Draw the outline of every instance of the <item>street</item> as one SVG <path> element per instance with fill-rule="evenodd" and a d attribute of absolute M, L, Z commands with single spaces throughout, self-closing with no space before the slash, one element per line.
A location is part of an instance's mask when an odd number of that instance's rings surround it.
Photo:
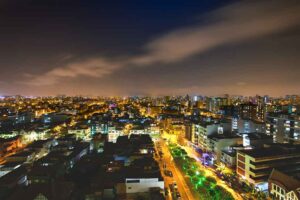
<path fill-rule="evenodd" d="M 172 197 L 169 185 L 174 183 L 175 181 L 178 186 L 178 190 L 181 196 L 181 199 L 188 200 L 190 200 L 197 199 L 191 190 L 188 186 L 185 180 L 184 176 L 176 166 L 172 159 L 172 157 L 166 144 L 164 140 L 160 140 L 155 145 L 158 153 L 159 152 L 161 151 L 163 153 L 161 159 L 160 158 L 156 159 L 159 161 L 159 165 L 165 181 L 165 187 L 169 190 L 168 194 L 167 199 L 172 199 Z M 165 176 L 164 171 L 166 169 L 172 171 L 173 177 Z M 165 169 L 164 167 L 165 164 Z"/>
<path fill-rule="evenodd" d="M 231 193 L 234 198 L 238 200 L 242 200 L 243 199 L 240 195 L 240 194 L 236 192 L 231 188 L 222 180 L 218 177 L 212 169 L 208 167 L 204 167 L 200 162 L 197 162 L 199 167 L 203 170 L 204 170 L 206 174 L 213 177 L 217 180 L 217 184 L 221 186 L 227 190 L 227 191 Z M 191 147 L 185 146 L 181 146 L 181 148 L 185 149 L 189 156 L 197 160 L 199 159 L 198 156 L 197 152 L 194 151 Z"/>

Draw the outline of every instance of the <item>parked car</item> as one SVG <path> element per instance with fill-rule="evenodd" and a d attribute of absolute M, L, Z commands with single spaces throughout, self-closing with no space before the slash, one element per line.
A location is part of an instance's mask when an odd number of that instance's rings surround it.
<path fill-rule="evenodd" d="M 164 170 L 164 173 L 166 176 L 173 177 L 172 171 L 168 170 Z"/>

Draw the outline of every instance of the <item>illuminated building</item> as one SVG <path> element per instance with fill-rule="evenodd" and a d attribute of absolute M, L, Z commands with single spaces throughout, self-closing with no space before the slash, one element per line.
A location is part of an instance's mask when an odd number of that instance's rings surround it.
<path fill-rule="evenodd" d="M 222 151 L 227 149 L 231 146 L 240 145 L 242 144 L 242 139 L 240 136 L 227 134 L 218 134 L 214 135 L 208 136 L 208 146 L 207 151 L 213 153 L 214 159 L 217 162 L 215 163 L 219 163 L 221 161 Z"/>
<path fill-rule="evenodd" d="M 69 115 L 58 113 L 51 113 L 49 114 L 44 114 L 42 117 L 42 119 L 43 123 L 48 124 L 54 123 L 53 124 L 57 123 L 61 123 L 67 121 L 70 117 Z"/>
<path fill-rule="evenodd" d="M 206 101 L 206 109 L 214 113 L 218 113 L 221 107 L 223 106 L 227 106 L 229 103 L 228 98 L 222 97 L 214 97 L 210 98 L 207 98 Z"/>
<path fill-rule="evenodd" d="M 123 129 L 120 128 L 110 127 L 108 131 L 108 142 L 111 142 L 116 143 L 117 139 L 119 136 L 123 136 L 124 134 L 124 133 Z"/>
<path fill-rule="evenodd" d="M 237 163 L 236 161 L 237 149 L 243 149 L 243 146 L 242 148 L 240 144 L 239 146 L 234 146 L 225 148 L 221 153 L 221 157 L 220 162 L 224 164 L 226 166 L 232 169 L 236 169 L 236 163 Z"/>
<path fill-rule="evenodd" d="M 260 148 L 264 146 L 265 144 L 269 144 L 273 143 L 273 139 L 272 136 L 267 135 L 264 133 L 256 132 L 252 132 L 250 133 L 242 134 L 243 142 L 243 146 L 248 148 L 249 147 L 256 148 Z"/>
<path fill-rule="evenodd" d="M 224 105 L 226 106 L 221 106 L 220 109 L 220 113 L 225 116 L 228 117 L 237 118 L 239 114 L 239 106 L 235 105 Z"/>
<path fill-rule="evenodd" d="M 257 111 L 256 113 L 256 111 L 257 105 L 254 104 L 249 102 L 249 103 L 240 104 L 240 108 L 239 117 L 240 119 L 244 119 L 255 120 L 256 118 Z"/>
<path fill-rule="evenodd" d="M 222 123 L 206 122 L 203 122 L 199 123 L 193 124 L 192 133 L 192 142 L 196 145 L 201 149 L 205 151 L 206 150 L 209 148 L 208 145 L 208 136 L 216 134 L 222 134 L 225 132 L 230 132 L 231 130 L 231 124 L 229 123 Z"/>
<path fill-rule="evenodd" d="M 289 176 L 275 169 L 273 169 L 271 174 L 268 180 L 270 197 L 273 198 L 281 200 L 299 200 L 300 198 L 300 181 L 291 176 Z"/>
<path fill-rule="evenodd" d="M 267 181 L 271 171 L 275 168 L 288 174 L 295 175 L 300 173 L 299 165 L 300 161 L 300 146 L 286 145 L 270 145 L 270 146 L 262 148 L 249 149 L 245 150 L 238 150 L 237 155 L 237 167 L 236 171 L 239 177 L 247 183 L 253 184 L 263 190 L 267 190 Z"/>
<path fill-rule="evenodd" d="M 33 113 L 28 112 L 24 112 L 24 113 L 17 114 L 16 119 L 16 123 L 19 124 L 24 124 L 29 123 L 33 121 Z"/>
<path fill-rule="evenodd" d="M 266 114 L 266 107 L 265 103 L 264 98 L 260 96 L 256 96 L 256 115 L 255 120 L 262 122 L 266 121 L 265 120 Z"/>
<path fill-rule="evenodd" d="M 274 142 L 281 143 L 289 142 L 290 143 L 300 143 L 300 117 L 298 116 L 289 115 L 277 114 L 272 113 L 267 116 L 266 129 L 266 134 L 271 135 L 273 136 Z"/>
<path fill-rule="evenodd" d="M 264 123 L 252 120 L 244 119 L 238 119 L 237 122 L 237 128 L 236 126 L 232 126 L 235 127 L 235 131 L 240 134 L 246 133 L 257 132 L 265 132 L 265 125 Z M 235 122 L 234 120 L 233 123 Z"/>

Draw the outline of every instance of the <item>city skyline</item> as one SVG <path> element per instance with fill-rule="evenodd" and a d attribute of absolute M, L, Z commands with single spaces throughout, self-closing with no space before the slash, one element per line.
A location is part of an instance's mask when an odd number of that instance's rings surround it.
<path fill-rule="evenodd" d="M 196 2 L 187 1 L 183 2 L 177 1 L 159 3 L 134 1 L 113 3 L 92 1 L 88 4 L 83 1 L 27 1 L 4 1 L 0 3 L 1 44 L 0 67 L 0 95 L 22 95 L 45 96 L 61 94 L 71 95 L 118 96 L 147 95 L 152 96 L 195 94 L 212 95 L 230 94 L 250 96 L 257 95 L 283 96 L 287 94 L 299 94 L 300 81 L 297 77 L 300 73 L 298 52 L 300 45 L 299 35 L 300 15 L 300 3 L 296 1 L 229 1 L 225 2 L 216 0 Z"/>
<path fill-rule="evenodd" d="M 237 200 L 300 200 L 300 47 L 300 0 L 253 0 L 249 1 L 233 0 L 153 0 L 149 1 L 135 0 L 100 1 L 93 0 L 0 0 L 0 200 Z"/>

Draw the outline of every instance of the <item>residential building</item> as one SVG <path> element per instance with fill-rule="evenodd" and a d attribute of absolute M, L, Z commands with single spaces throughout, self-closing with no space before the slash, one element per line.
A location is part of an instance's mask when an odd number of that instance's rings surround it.
<path fill-rule="evenodd" d="M 271 198 L 281 200 L 300 200 L 300 181 L 297 179 L 293 177 L 283 173 L 275 169 L 273 169 L 270 176 L 268 180 L 269 188 L 269 193 Z"/>
<path fill-rule="evenodd" d="M 243 140 L 241 139 L 243 138 L 237 135 L 225 134 L 217 134 L 215 135 L 208 136 L 208 146 L 207 151 L 213 153 L 213 155 L 215 163 L 219 163 L 221 161 L 222 155 L 222 151 L 226 150 L 231 146 L 241 145 Z"/>
<path fill-rule="evenodd" d="M 266 128 L 266 132 L 268 135 L 272 135 L 273 137 L 274 142 L 281 143 L 300 143 L 300 116 L 298 115 L 288 115 L 271 113 L 267 116 Z"/>

